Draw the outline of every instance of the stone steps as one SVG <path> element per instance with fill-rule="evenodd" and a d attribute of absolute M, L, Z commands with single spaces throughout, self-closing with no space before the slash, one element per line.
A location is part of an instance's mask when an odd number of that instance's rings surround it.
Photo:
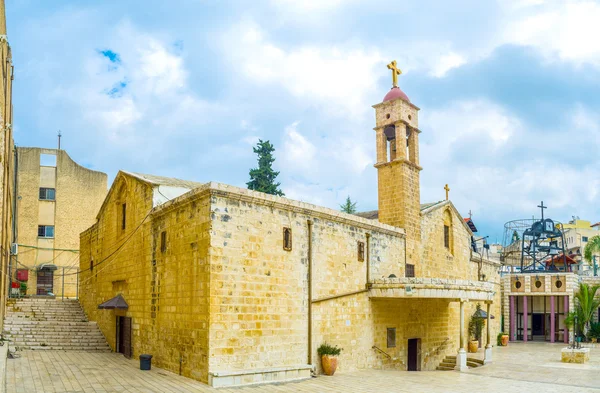
<path fill-rule="evenodd" d="M 61 350 L 84 351 L 111 351 L 103 335 L 95 322 L 89 322 L 85 314 L 77 301 L 71 300 L 64 301 L 53 299 L 28 298 L 30 299 L 9 300 L 7 307 L 7 312 L 4 323 L 4 337 L 9 340 L 10 344 L 18 350 Z"/>
<path fill-rule="evenodd" d="M 69 347 L 59 346 L 39 346 L 19 347 L 15 347 L 16 350 L 42 350 L 63 351 L 61 350 L 68 351 L 83 351 L 106 352 L 111 352 L 110 348 L 105 345 L 96 347 L 74 346 Z"/>
<path fill-rule="evenodd" d="M 456 356 L 446 356 L 442 361 L 436 368 L 436 370 L 445 371 L 455 370 L 454 369 L 456 365 Z M 484 364 L 483 360 L 467 357 L 467 366 L 470 368 L 475 368 L 483 366 Z"/>

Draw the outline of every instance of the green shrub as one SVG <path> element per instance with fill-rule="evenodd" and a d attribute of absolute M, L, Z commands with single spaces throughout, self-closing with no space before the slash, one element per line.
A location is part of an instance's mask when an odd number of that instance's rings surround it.
<path fill-rule="evenodd" d="M 588 333 L 588 337 L 589 339 L 594 338 L 599 339 L 600 337 L 600 323 L 593 323 L 593 321 L 590 325 L 590 329 Z"/>
<path fill-rule="evenodd" d="M 327 355 L 334 356 L 338 356 L 341 352 L 343 349 L 336 346 L 332 346 L 326 343 L 324 343 L 319 346 L 317 350 L 319 356 Z"/>

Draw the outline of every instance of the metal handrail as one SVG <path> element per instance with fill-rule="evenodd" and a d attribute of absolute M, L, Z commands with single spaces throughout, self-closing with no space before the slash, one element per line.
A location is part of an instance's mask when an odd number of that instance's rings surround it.
<path fill-rule="evenodd" d="M 381 349 L 374 345 L 374 346 L 371 348 L 376 350 L 378 351 L 386 356 L 391 360 L 392 358 L 392 356 L 385 352 Z"/>
<path fill-rule="evenodd" d="M 432 353 L 437 355 L 441 349 L 443 347 L 449 342 L 450 338 L 451 337 L 447 337 L 442 344 L 439 345 Z"/>

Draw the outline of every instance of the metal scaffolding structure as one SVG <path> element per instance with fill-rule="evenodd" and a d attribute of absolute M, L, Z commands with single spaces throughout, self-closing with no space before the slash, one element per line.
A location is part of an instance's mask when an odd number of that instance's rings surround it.
<path fill-rule="evenodd" d="M 543 216 L 545 207 L 542 202 L 540 206 L 541 212 L 541 218 L 521 219 L 509 221 L 505 224 L 502 244 L 503 248 L 501 259 L 505 265 L 516 267 L 522 272 L 558 271 L 555 263 L 562 260 L 563 266 L 567 265 L 564 247 L 564 229 L 562 223 Z"/>

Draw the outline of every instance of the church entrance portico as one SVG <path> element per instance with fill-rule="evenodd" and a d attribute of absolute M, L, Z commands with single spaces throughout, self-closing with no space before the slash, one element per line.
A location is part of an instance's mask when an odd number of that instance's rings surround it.
<path fill-rule="evenodd" d="M 475 281 L 413 278 L 390 278 L 379 280 L 373 280 L 369 295 L 375 304 L 381 304 L 382 316 L 396 309 L 402 310 L 402 314 L 394 313 L 396 318 L 400 315 L 412 322 L 403 328 L 404 332 L 398 332 L 406 337 L 406 347 L 401 350 L 405 355 L 407 371 L 427 370 L 438 365 L 445 356 L 456 354 L 456 369 L 460 371 L 468 371 L 467 360 L 468 322 L 478 303 L 488 312 L 484 316 L 486 320 L 486 328 L 481 336 L 485 338 L 485 364 L 492 361 L 491 305 L 494 294 L 490 283 Z M 414 355 L 415 345 L 420 347 L 416 353 L 425 354 L 420 358 Z M 391 324 L 393 320 L 383 323 Z"/>

